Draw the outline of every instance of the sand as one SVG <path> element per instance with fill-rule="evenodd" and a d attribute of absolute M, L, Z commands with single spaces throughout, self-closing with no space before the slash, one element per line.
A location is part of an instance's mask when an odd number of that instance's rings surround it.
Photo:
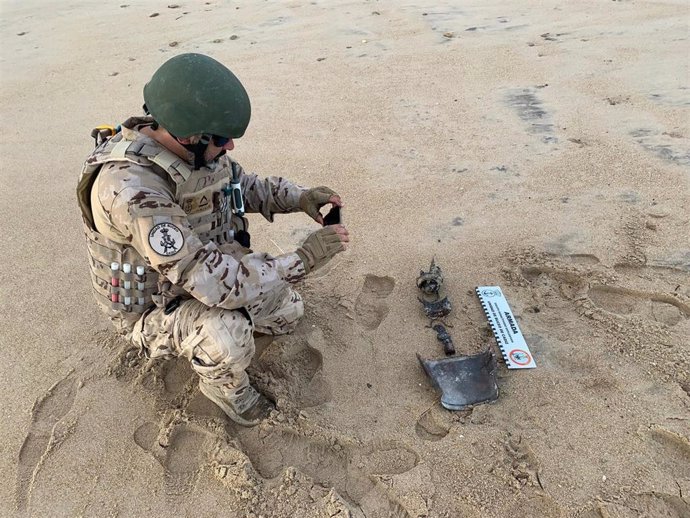
<path fill-rule="evenodd" d="M 428 2 L 358 1 L 213 2 L 73 1 L 1 1 L 0 229 L 3 241 L 0 280 L 2 414 L 0 516 L 379 517 L 690 517 L 690 102 L 687 1 L 558 1 L 544 0 Z M 204 52 L 228 64 L 246 85 L 253 103 L 252 123 L 233 155 L 249 171 L 286 176 L 303 185 L 329 185 L 343 195 L 352 248 L 300 286 L 308 312 L 295 335 L 270 342 L 251 369 L 255 383 L 278 401 L 278 412 L 255 430 L 238 429 L 199 394 L 193 372 L 184 361 L 148 365 L 116 337 L 92 299 L 75 189 L 81 163 L 92 147 L 90 129 L 140 113 L 142 86 L 165 59 L 187 51 Z M 499 368 L 500 397 L 495 403 L 460 412 L 444 411 L 415 357 L 442 355 L 417 302 L 416 277 L 434 256 L 443 269 L 454 310 L 447 322 L 460 354 L 496 347 L 473 290 L 476 285 L 501 285 L 539 366 L 526 372 Z M 272 225 L 252 217 L 255 250 L 292 250 L 315 226 L 303 215 L 290 215 Z"/>

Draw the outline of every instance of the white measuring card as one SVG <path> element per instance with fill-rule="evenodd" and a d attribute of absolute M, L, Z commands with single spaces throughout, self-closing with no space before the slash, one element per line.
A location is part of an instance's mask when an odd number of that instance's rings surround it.
<path fill-rule="evenodd" d="M 504 358 L 506 365 L 509 369 L 518 369 L 535 368 L 536 364 L 508 304 L 499 286 L 481 286 L 476 288 L 476 292 L 479 298 L 496 340 Z"/>

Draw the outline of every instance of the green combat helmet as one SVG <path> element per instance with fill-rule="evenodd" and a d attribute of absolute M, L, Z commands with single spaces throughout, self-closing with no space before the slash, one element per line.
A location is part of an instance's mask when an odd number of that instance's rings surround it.
<path fill-rule="evenodd" d="M 195 53 L 186 53 L 171 58 L 158 69 L 144 88 L 145 107 L 157 123 L 177 137 L 184 138 L 201 134 L 210 134 L 228 138 L 239 138 L 243 136 L 249 123 L 251 112 L 250 102 L 246 91 L 237 77 L 227 67 L 210 57 Z"/>

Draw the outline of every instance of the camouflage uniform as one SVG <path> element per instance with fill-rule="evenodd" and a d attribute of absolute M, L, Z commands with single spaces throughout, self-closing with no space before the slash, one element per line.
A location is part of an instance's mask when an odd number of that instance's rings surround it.
<path fill-rule="evenodd" d="M 234 166 L 240 175 L 246 212 L 260 213 L 271 222 L 274 214 L 299 211 L 299 197 L 306 190 L 280 177 L 261 178 L 246 173 L 226 155 L 200 169 L 193 170 L 190 164 L 138 130 L 151 123 L 152 119 L 140 118 L 125 122 L 121 132 L 99 145 L 87 160 L 79 182 L 78 191 L 90 258 L 91 274 L 96 299 L 120 332 L 154 357 L 186 356 L 203 382 L 226 387 L 230 394 L 240 395 L 249 382 L 245 370 L 254 353 L 253 330 L 276 335 L 292 331 L 303 312 L 302 298 L 289 286 L 305 277 L 305 267 L 296 252 L 274 257 L 264 253 L 254 253 L 234 239 L 247 230 L 247 220 L 232 213 L 226 191 Z"/>

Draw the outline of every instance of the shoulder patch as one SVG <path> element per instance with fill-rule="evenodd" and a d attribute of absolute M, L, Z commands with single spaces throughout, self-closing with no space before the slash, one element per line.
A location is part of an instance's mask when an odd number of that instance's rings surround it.
<path fill-rule="evenodd" d="M 164 222 L 154 226 L 149 233 L 148 239 L 150 247 L 158 254 L 164 256 L 172 256 L 178 253 L 182 248 L 184 244 L 184 237 L 180 229 L 175 224 Z"/>

